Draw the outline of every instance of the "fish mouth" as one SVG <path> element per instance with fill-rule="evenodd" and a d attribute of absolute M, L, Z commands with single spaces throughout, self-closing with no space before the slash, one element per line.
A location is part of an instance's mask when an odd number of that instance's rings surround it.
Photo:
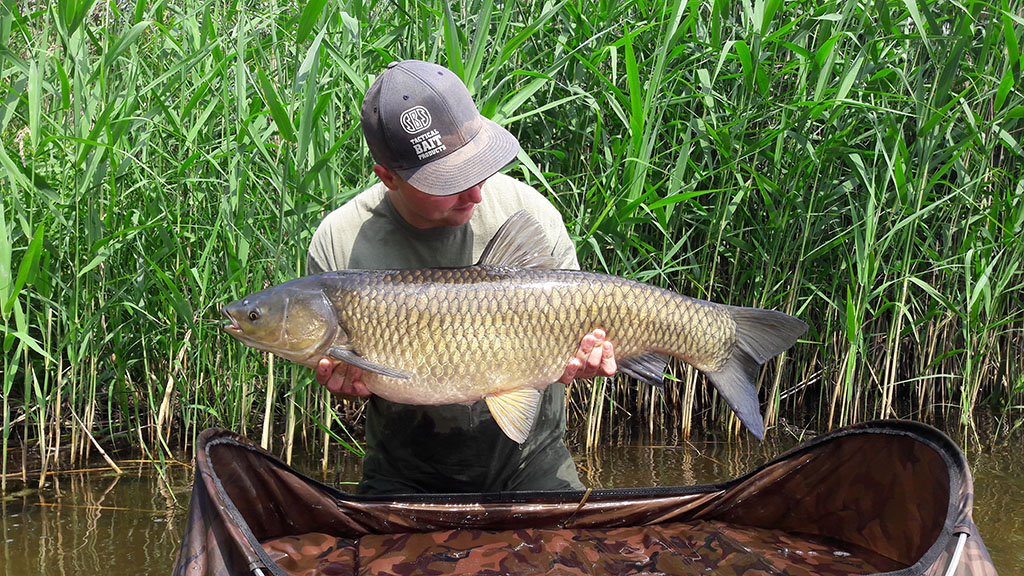
<path fill-rule="evenodd" d="M 236 335 L 242 334 L 242 329 L 235 318 L 231 314 L 225 306 L 221 306 L 220 311 L 222 315 L 227 319 L 222 325 L 223 329 L 231 334 Z"/>

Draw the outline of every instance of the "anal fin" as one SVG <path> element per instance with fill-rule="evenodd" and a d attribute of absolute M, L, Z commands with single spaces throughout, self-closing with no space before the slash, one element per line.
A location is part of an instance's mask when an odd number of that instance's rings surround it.
<path fill-rule="evenodd" d="M 666 369 L 668 360 L 668 355 L 651 352 L 634 357 L 621 360 L 617 363 L 620 371 L 636 379 L 646 382 L 659 388 L 663 388 L 664 373 Z"/>
<path fill-rule="evenodd" d="M 525 442 L 536 418 L 541 399 L 540 391 L 530 388 L 520 388 L 486 396 L 485 400 L 492 416 L 505 434 L 514 441 L 520 444 Z"/>

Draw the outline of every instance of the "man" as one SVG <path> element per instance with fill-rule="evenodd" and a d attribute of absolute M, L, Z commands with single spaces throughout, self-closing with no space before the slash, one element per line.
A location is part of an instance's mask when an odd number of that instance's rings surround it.
<path fill-rule="evenodd" d="M 561 268 L 578 268 L 575 251 L 558 211 L 533 188 L 497 172 L 516 158 L 520 146 L 513 135 L 479 114 L 463 82 L 447 68 L 426 62 L 411 60 L 391 63 L 367 91 L 361 109 L 362 130 L 376 163 L 373 169 L 380 181 L 327 216 L 317 229 L 308 251 L 307 272 L 313 274 L 342 269 L 397 269 L 472 265 L 505 220 L 519 209 L 527 209 L 541 222 Z M 526 442 L 522 446 L 505 437 L 482 401 L 470 406 L 412 406 L 392 403 L 371 394 L 361 380 L 362 369 L 323 357 L 316 371 L 316 379 L 334 394 L 367 397 L 366 435 L 367 451 L 358 492 L 368 494 L 432 492 L 480 492 L 583 488 L 564 442 L 564 385 L 577 377 L 614 374 L 616 367 L 613 350 L 600 328 L 585 337 L 559 382 L 545 388 L 540 412 Z"/>

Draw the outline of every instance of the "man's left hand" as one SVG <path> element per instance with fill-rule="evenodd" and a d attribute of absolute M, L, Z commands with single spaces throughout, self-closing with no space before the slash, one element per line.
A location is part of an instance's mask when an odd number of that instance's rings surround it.
<path fill-rule="evenodd" d="M 576 354 L 570 361 L 559 381 L 566 384 L 571 383 L 574 378 L 590 378 L 596 376 L 611 376 L 618 370 L 614 355 L 614 351 L 612 343 L 606 340 L 606 333 L 601 329 L 596 329 L 584 337 Z"/>

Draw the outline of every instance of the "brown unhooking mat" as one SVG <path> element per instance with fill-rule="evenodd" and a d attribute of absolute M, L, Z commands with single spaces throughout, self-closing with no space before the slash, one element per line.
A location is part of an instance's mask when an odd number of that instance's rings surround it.
<path fill-rule="evenodd" d="M 721 484 L 580 492 L 401 496 L 385 500 L 347 494 L 306 478 L 242 438 L 224 430 L 207 430 L 200 439 L 189 521 L 174 573 L 200 575 L 539 574 L 745 574 L 834 575 L 875 574 L 944 576 L 952 563 L 955 575 L 995 576 L 995 570 L 971 517 L 973 492 L 969 470 L 960 450 L 936 429 L 916 423 L 888 421 L 852 427 L 818 437 L 744 476 Z"/>

